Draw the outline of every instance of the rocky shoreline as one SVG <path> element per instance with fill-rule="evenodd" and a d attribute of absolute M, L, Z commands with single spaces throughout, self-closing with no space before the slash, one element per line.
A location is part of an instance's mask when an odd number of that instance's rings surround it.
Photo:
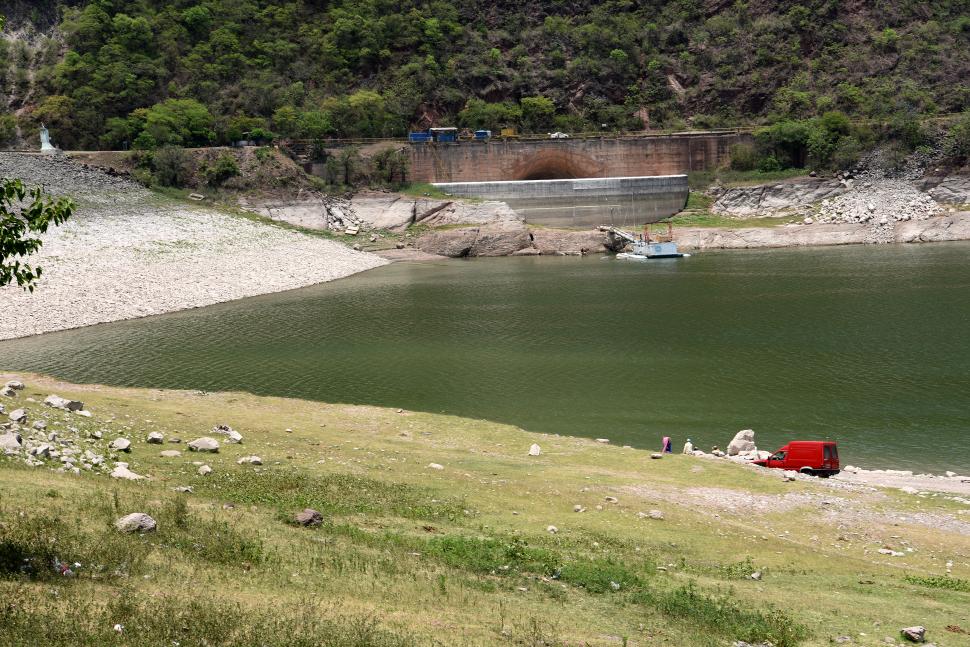
<path fill-rule="evenodd" d="M 354 251 L 339 243 L 232 215 L 200 205 L 186 205 L 158 197 L 132 181 L 58 157 L 0 153 L 0 177 L 21 177 L 31 184 L 45 186 L 51 194 L 72 196 L 79 202 L 75 215 L 66 223 L 43 236 L 44 245 L 29 261 L 45 271 L 34 293 L 28 293 L 15 286 L 0 287 L 0 340 L 183 310 L 251 296 L 289 290 L 340 278 L 387 263 L 375 255 Z"/>

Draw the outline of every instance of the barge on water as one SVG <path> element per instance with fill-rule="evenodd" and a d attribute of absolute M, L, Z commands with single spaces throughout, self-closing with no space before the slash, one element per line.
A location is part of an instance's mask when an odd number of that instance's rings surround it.
<path fill-rule="evenodd" d="M 605 231 L 632 244 L 632 251 L 619 253 L 615 258 L 627 260 L 646 260 L 689 257 L 691 254 L 679 252 L 676 244 L 671 240 L 673 235 L 669 234 L 666 241 L 651 241 L 649 235 L 649 229 L 645 227 L 645 233 L 639 237 L 635 235 L 612 226 L 601 226 L 600 230 Z"/>

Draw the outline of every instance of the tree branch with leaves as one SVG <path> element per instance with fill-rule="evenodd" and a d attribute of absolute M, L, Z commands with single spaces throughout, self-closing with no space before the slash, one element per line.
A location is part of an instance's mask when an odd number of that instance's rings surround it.
<path fill-rule="evenodd" d="M 67 198 L 47 199 L 40 188 L 29 188 L 20 180 L 1 179 L 0 184 L 0 286 L 15 283 L 31 293 L 42 274 L 42 268 L 32 266 L 24 261 L 29 255 L 38 251 L 43 243 L 39 236 L 45 233 L 51 225 L 60 225 L 74 213 L 75 204 Z"/>

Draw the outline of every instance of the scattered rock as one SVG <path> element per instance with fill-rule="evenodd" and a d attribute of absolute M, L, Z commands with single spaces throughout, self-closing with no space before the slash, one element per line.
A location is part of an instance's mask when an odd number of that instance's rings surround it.
<path fill-rule="evenodd" d="M 126 480 L 140 480 L 146 478 L 143 476 L 135 473 L 128 469 L 128 464 L 126 463 L 120 462 L 115 464 L 115 467 L 110 474 L 110 477 Z"/>
<path fill-rule="evenodd" d="M 16 397 L 16 391 L 9 387 L 0 388 L 0 396 L 9 397 Z"/>
<path fill-rule="evenodd" d="M 39 431 L 44 431 L 47 427 L 47 422 L 39 420 L 32 423 L 32 428 Z"/>
<path fill-rule="evenodd" d="M 81 409 L 83 410 L 81 410 L 75 411 L 76 415 L 89 418 L 93 416 L 93 415 L 90 411 Z"/>
<path fill-rule="evenodd" d="M 160 452 L 160 456 L 164 458 L 176 458 L 181 456 L 181 452 L 177 450 L 164 450 Z"/>
<path fill-rule="evenodd" d="M 845 635 L 841 635 L 843 636 L 838 636 L 833 639 L 834 643 L 841 644 L 849 643 L 853 642 L 852 637 Z"/>
<path fill-rule="evenodd" d="M 159 432 L 152 432 L 147 435 L 146 442 L 150 444 L 162 444 L 164 441 L 164 435 Z"/>
<path fill-rule="evenodd" d="M 664 520 L 664 515 L 662 511 L 654 509 L 647 512 L 638 512 L 636 517 L 643 519 L 648 518 L 656 520 Z"/>
<path fill-rule="evenodd" d="M 786 470 L 782 474 L 782 480 L 792 482 L 796 480 L 798 475 L 796 471 Z"/>
<path fill-rule="evenodd" d="M 47 397 L 44 402 L 47 405 L 52 407 L 69 411 L 81 411 L 84 407 L 82 402 L 66 399 L 53 394 Z"/>
<path fill-rule="evenodd" d="M 118 438 L 109 443 L 109 449 L 116 451 L 130 452 L 130 447 L 131 443 L 130 440 L 123 438 Z"/>
<path fill-rule="evenodd" d="M 262 460 L 259 456 L 253 455 L 251 456 L 244 456 L 237 460 L 237 464 L 243 465 L 241 464 L 261 465 L 263 464 Z"/>
<path fill-rule="evenodd" d="M 611 496 L 606 496 L 604 500 L 608 503 L 617 504 L 619 500 L 615 497 Z"/>
<path fill-rule="evenodd" d="M 549 525 L 548 527 L 547 525 L 546 531 L 551 534 L 556 534 L 558 533 L 558 529 L 557 527 L 553 525 Z"/>
<path fill-rule="evenodd" d="M 11 380 L 6 383 L 4 387 L 15 391 L 24 390 L 25 388 L 25 384 L 18 380 Z"/>
<path fill-rule="evenodd" d="M 220 424 L 212 429 L 212 433 L 224 435 L 228 438 L 224 441 L 228 444 L 242 443 L 243 436 L 237 431 L 227 425 Z"/>
<path fill-rule="evenodd" d="M 19 451 L 22 446 L 22 437 L 13 431 L 0 435 L 0 450 L 7 452 L 7 451 L 14 452 Z"/>
<path fill-rule="evenodd" d="M 10 413 L 8 417 L 13 422 L 20 424 L 26 423 L 27 419 L 27 414 L 26 410 L 22 409 L 16 409 Z"/>
<path fill-rule="evenodd" d="M 203 465 L 198 468 L 197 473 L 202 476 L 205 476 L 213 472 L 213 470 L 209 465 Z"/>
<path fill-rule="evenodd" d="M 578 513 L 583 512 L 586 510 L 584 507 L 579 504 L 575 504 L 573 508 L 573 511 Z"/>
<path fill-rule="evenodd" d="M 116 520 L 115 526 L 119 531 L 127 533 L 142 532 L 153 532 L 156 528 L 156 522 L 150 515 L 143 513 L 132 513 Z"/>
<path fill-rule="evenodd" d="M 610 441 L 609 439 L 603 438 L 598 438 L 594 440 L 598 443 L 608 444 Z"/>
<path fill-rule="evenodd" d="M 759 571 L 755 571 L 757 572 L 753 572 L 750 576 L 750 579 L 757 581 L 760 581 L 762 578 L 762 573 Z"/>
<path fill-rule="evenodd" d="M 427 467 L 427 468 L 437 470 L 443 470 L 444 466 L 440 464 L 436 463 L 429 463 Z"/>
<path fill-rule="evenodd" d="M 213 453 L 217 453 L 219 450 L 219 442 L 211 437 L 202 437 L 188 443 L 187 445 L 191 451 Z"/>
<path fill-rule="evenodd" d="M 541 449 L 539 445 L 537 444 L 532 444 L 529 450 L 529 455 L 532 456 L 539 456 L 541 453 Z"/>
<path fill-rule="evenodd" d="M 313 509 L 307 508 L 295 515 L 294 520 L 296 523 L 305 527 L 312 527 L 322 525 L 323 517 L 321 513 Z"/>
<path fill-rule="evenodd" d="M 901 629 L 900 632 L 901 636 L 907 640 L 919 643 L 925 642 L 925 637 L 926 629 L 922 626 L 912 626 Z"/>
<path fill-rule="evenodd" d="M 742 452 L 756 452 L 757 448 L 754 441 L 755 435 L 753 430 L 747 429 L 739 431 L 728 445 L 727 452 L 728 456 L 736 456 Z"/>
<path fill-rule="evenodd" d="M 174 488 L 173 488 L 175 492 L 184 493 L 193 493 L 193 487 L 191 486 L 178 486 Z"/>

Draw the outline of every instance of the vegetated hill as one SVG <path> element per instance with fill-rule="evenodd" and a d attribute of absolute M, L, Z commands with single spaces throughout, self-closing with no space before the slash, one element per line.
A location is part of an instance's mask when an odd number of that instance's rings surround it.
<path fill-rule="evenodd" d="M 640 3 L 629 0 L 432 0 L 428 2 L 377 0 L 93 0 L 17 2 L 0 5 L 10 19 L 0 54 L 3 93 L 0 108 L 18 116 L 0 121 L 0 139 L 15 140 L 16 130 L 47 122 L 62 147 L 118 147 L 133 144 L 225 142 L 256 130 L 297 137 L 403 135 L 410 126 L 437 124 L 496 128 L 507 124 L 528 131 L 644 128 L 638 113 L 653 127 L 715 126 L 809 116 L 836 109 L 857 117 L 964 111 L 970 103 L 970 0 L 885 0 L 878 2 L 819 0 L 792 2 L 697 0 Z"/>

